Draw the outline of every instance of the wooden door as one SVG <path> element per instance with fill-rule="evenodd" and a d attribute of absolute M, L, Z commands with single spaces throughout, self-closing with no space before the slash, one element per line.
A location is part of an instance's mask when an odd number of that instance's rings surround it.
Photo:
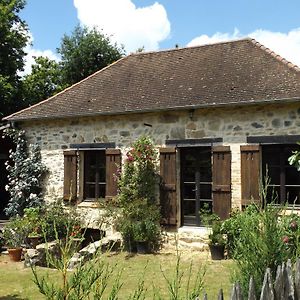
<path fill-rule="evenodd" d="M 162 224 L 169 225 L 177 225 L 177 200 L 176 177 L 176 148 L 160 148 L 160 174 L 161 178 L 160 193 L 160 201 L 162 217 Z"/>
<path fill-rule="evenodd" d="M 212 189 L 213 193 L 213 212 L 215 213 L 223 220 L 229 217 L 231 209 L 231 154 L 229 146 L 213 146 L 212 149 L 213 160 L 212 177 L 213 185 Z"/>

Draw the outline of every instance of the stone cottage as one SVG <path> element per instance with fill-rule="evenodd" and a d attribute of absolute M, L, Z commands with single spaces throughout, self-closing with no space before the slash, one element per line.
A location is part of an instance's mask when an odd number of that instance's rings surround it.
<path fill-rule="evenodd" d="M 233 207 L 241 207 L 253 201 L 259 201 L 259 180 L 267 171 L 277 196 L 276 201 L 300 207 L 300 176 L 294 167 L 289 166 L 287 159 L 297 147 L 296 142 L 300 141 L 300 69 L 265 47 L 252 38 L 209 45 L 155 52 L 132 54 L 114 63 L 52 97 L 35 105 L 4 118 L 5 122 L 11 122 L 26 131 L 29 142 L 40 144 L 43 161 L 50 171 L 46 186 L 46 202 L 58 199 L 76 200 L 78 207 L 86 213 L 93 210 L 95 199 L 102 198 L 110 199 L 117 194 L 117 187 L 113 177 L 117 164 L 121 163 L 130 144 L 142 135 L 150 135 L 160 152 L 160 173 L 162 180 L 160 195 L 164 223 L 173 226 L 201 226 L 201 209 L 205 204 L 223 219 L 227 217 Z"/>

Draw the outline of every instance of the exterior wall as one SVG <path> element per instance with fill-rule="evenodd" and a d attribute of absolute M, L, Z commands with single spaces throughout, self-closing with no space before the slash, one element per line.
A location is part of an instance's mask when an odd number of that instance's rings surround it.
<path fill-rule="evenodd" d="M 165 113 L 150 113 L 115 116 L 106 116 L 78 118 L 51 121 L 35 121 L 25 122 L 20 126 L 25 129 L 30 142 L 37 143 L 41 146 L 42 157 L 44 162 L 50 171 L 47 185 L 46 200 L 51 201 L 62 198 L 63 192 L 63 150 L 69 148 L 70 143 L 115 142 L 117 148 L 121 148 L 124 156 L 127 148 L 141 135 L 150 135 L 158 147 L 164 146 L 166 139 L 191 139 L 215 137 L 223 137 L 223 145 L 229 145 L 232 153 L 232 205 L 239 208 L 241 203 L 240 170 L 240 145 L 246 143 L 247 136 L 272 135 L 294 135 L 299 134 L 300 122 L 300 102 L 284 104 L 240 106 L 228 108 L 197 109 L 191 118 L 189 111 L 177 111 Z"/>

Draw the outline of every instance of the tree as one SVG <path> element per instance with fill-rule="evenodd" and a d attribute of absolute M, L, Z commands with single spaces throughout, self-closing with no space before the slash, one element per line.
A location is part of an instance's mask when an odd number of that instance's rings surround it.
<path fill-rule="evenodd" d="M 25 55 L 24 48 L 28 41 L 28 31 L 26 23 L 18 16 L 19 12 L 24 8 L 25 0 L 1 0 L 0 5 L 0 117 L 13 112 L 22 107 L 23 103 L 19 100 L 21 99 L 22 86 L 18 72 L 23 70 L 24 63 L 23 59 Z"/>
<path fill-rule="evenodd" d="M 25 101 L 27 105 L 31 105 L 48 98 L 60 91 L 65 87 L 62 82 L 61 68 L 59 63 L 46 57 L 39 56 L 35 58 L 35 63 L 32 68 L 31 74 L 25 76 L 23 80 L 24 87 Z"/>
<path fill-rule="evenodd" d="M 94 27 L 91 31 L 86 27 L 77 26 L 71 36 L 65 35 L 62 40 L 61 46 L 57 49 L 59 54 L 61 55 L 61 62 L 65 84 L 71 85 L 85 78 L 95 72 L 101 69 L 115 61 L 121 58 L 124 53 L 123 47 L 118 47 L 117 44 L 112 44 L 109 37 L 101 32 L 97 31 Z"/>

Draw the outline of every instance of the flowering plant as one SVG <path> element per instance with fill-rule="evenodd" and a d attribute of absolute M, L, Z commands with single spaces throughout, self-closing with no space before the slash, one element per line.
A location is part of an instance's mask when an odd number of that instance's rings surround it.
<path fill-rule="evenodd" d="M 10 199 L 8 205 L 5 210 L 5 213 L 10 216 L 24 215 L 24 208 L 41 206 L 43 201 L 42 194 L 42 187 L 41 183 L 46 171 L 46 167 L 42 164 L 40 150 L 38 145 L 29 145 L 28 148 L 25 136 L 25 131 L 19 131 L 15 129 L 7 129 L 4 133 L 13 140 L 16 145 L 15 150 L 10 150 L 9 161 L 6 162 L 6 168 L 8 171 L 8 184 L 5 188 L 10 193 Z"/>
<path fill-rule="evenodd" d="M 120 175 L 118 183 L 119 187 L 119 199 L 121 203 L 126 203 L 138 199 L 147 199 L 148 202 L 155 202 L 156 196 L 156 186 L 158 182 L 157 169 L 157 160 L 158 154 L 150 138 L 143 136 L 137 140 L 126 154 L 127 158 L 124 164 L 122 173 Z"/>
<path fill-rule="evenodd" d="M 299 257 L 300 253 L 300 216 L 296 214 L 290 214 L 292 215 L 284 216 L 282 220 L 284 233 L 283 232 L 282 241 L 284 243 L 286 251 L 287 251 L 290 258 L 294 258 Z"/>
<path fill-rule="evenodd" d="M 28 227 L 24 225 L 24 221 L 21 217 L 17 217 L 15 218 L 10 220 L 10 221 L 4 228 L 3 232 L 3 236 L 5 243 L 5 245 L 11 248 L 19 248 L 25 245 L 26 244 L 26 240 L 28 233 Z"/>
<path fill-rule="evenodd" d="M 71 230 L 70 237 L 73 238 L 82 238 L 82 233 L 81 226 L 79 225 L 73 225 L 72 229 Z"/>
<path fill-rule="evenodd" d="M 158 155 L 152 142 L 149 137 L 141 137 L 133 144 L 130 150 L 126 153 L 127 158 L 124 164 L 122 172 L 119 178 L 119 190 L 118 201 L 122 211 L 121 215 L 118 219 L 118 229 L 121 233 L 126 244 L 129 248 L 137 242 L 146 242 L 152 249 L 156 249 L 159 245 L 161 232 L 159 223 L 160 219 L 160 212 L 159 207 L 156 203 L 156 194 L 158 185 L 157 164 L 157 159 Z"/>

